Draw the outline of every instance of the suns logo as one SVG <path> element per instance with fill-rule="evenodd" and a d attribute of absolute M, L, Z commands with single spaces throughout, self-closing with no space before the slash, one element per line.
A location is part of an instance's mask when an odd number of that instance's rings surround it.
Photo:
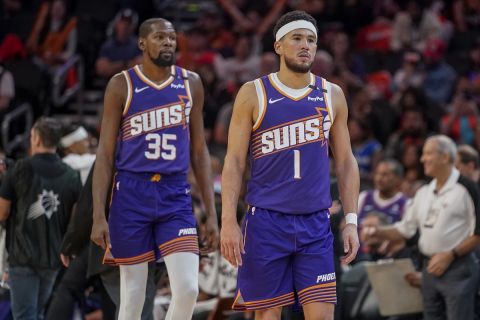
<path fill-rule="evenodd" d="M 44 215 L 49 219 L 50 219 L 53 213 L 57 211 L 60 204 L 59 195 L 52 191 L 42 190 L 42 193 L 38 194 L 38 200 L 31 205 L 28 212 L 28 219 L 32 220 Z"/>
<path fill-rule="evenodd" d="M 259 150 L 262 155 L 266 155 L 279 150 L 295 147 L 299 145 L 321 141 L 322 145 L 327 143 L 332 122 L 328 113 L 321 113 L 322 110 L 318 110 L 319 114 L 298 122 L 279 127 L 263 132 L 260 137 L 261 148 L 256 150 L 255 155 L 259 155 Z"/>

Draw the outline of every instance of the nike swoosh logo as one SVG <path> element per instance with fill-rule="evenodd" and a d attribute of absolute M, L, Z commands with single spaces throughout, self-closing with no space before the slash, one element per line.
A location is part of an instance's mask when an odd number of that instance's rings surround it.
<path fill-rule="evenodd" d="M 143 91 L 144 91 L 144 90 L 149 88 L 148 86 L 144 86 L 146 87 L 138 88 L 136 86 L 135 91 L 135 93 L 139 93 Z"/>
<path fill-rule="evenodd" d="M 282 97 L 274 100 L 273 101 L 271 97 L 269 100 L 269 104 L 272 104 L 284 99 L 286 97 Z"/>

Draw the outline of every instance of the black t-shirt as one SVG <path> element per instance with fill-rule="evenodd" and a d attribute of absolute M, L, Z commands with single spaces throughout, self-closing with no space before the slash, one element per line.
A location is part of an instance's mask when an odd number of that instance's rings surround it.
<path fill-rule="evenodd" d="M 7 248 L 9 255 L 9 265 L 30 266 L 44 268 L 56 268 L 60 266 L 59 256 L 61 243 L 69 221 L 74 203 L 76 202 L 81 189 L 81 182 L 79 174 L 62 162 L 56 154 L 46 154 L 36 155 L 19 161 L 7 173 L 0 188 L 0 197 L 11 201 L 10 215 L 7 220 Z"/>

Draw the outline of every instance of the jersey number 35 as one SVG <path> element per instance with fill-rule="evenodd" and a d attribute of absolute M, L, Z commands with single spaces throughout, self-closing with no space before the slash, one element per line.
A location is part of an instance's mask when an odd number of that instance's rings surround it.
<path fill-rule="evenodd" d="M 148 150 L 144 152 L 147 159 L 154 160 L 161 158 L 165 160 L 174 160 L 176 157 L 176 147 L 171 143 L 177 140 L 177 136 L 174 134 L 166 134 L 150 133 L 146 135 L 145 139 L 148 143 Z"/>

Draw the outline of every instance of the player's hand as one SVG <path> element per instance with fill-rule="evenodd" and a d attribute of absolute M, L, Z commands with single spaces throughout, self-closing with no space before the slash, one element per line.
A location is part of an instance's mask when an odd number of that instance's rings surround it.
<path fill-rule="evenodd" d="M 204 244 L 200 251 L 201 254 L 204 255 L 216 251 L 218 247 L 219 235 L 218 225 L 216 217 L 212 215 L 208 217 L 206 222 L 203 227 L 203 231 L 200 240 Z"/>
<path fill-rule="evenodd" d="M 357 254 L 359 247 L 359 240 L 357 230 L 357 226 L 353 224 L 347 224 L 342 232 L 342 236 L 344 244 L 344 250 L 345 256 L 342 257 L 341 260 L 343 264 L 348 264 L 354 260 Z"/>
<path fill-rule="evenodd" d="M 109 233 L 108 224 L 105 218 L 102 219 L 94 220 L 93 223 L 91 235 L 91 240 L 96 244 L 100 246 L 105 250 L 107 249 L 105 248 L 111 248 Z"/>
<path fill-rule="evenodd" d="M 245 254 L 243 243 L 243 237 L 239 226 L 235 219 L 230 222 L 223 221 L 220 235 L 221 243 L 221 252 L 224 257 L 228 261 L 235 267 L 242 266 L 242 259 L 241 254 Z"/>
<path fill-rule="evenodd" d="M 432 257 L 428 263 L 427 269 L 427 273 L 428 272 L 433 275 L 439 277 L 443 275 L 453 261 L 454 259 L 453 254 L 450 252 L 442 252 L 434 255 Z"/>

